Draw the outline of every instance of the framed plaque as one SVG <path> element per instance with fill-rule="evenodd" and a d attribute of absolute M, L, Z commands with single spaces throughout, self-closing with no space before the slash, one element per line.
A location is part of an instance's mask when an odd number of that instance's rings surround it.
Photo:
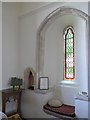
<path fill-rule="evenodd" d="M 49 78 L 47 77 L 40 77 L 39 80 L 39 89 L 42 90 L 48 90 L 49 88 Z"/>

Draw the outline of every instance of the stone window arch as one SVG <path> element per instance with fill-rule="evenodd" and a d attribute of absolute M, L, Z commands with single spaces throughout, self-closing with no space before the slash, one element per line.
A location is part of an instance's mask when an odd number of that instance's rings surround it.
<path fill-rule="evenodd" d="M 55 20 L 56 19 L 65 15 L 69 14 L 77 16 L 81 18 L 85 21 L 86 21 L 86 39 L 88 43 L 88 38 L 89 32 L 88 28 L 89 24 L 89 16 L 85 13 L 82 11 L 75 8 L 67 7 L 60 7 L 56 9 L 49 14 L 43 21 L 40 26 L 38 30 L 37 37 L 38 42 L 37 47 L 37 60 L 36 62 L 37 68 L 36 83 L 37 83 L 36 85 L 38 88 L 38 81 L 39 77 L 43 77 L 44 65 L 44 59 L 45 45 L 45 33 L 47 29 Z M 87 51 L 88 53 L 88 49 L 87 47 Z"/>

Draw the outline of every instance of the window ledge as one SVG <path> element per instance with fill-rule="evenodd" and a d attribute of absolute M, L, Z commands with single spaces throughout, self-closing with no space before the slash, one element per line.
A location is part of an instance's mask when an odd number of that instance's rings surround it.
<path fill-rule="evenodd" d="M 63 81 L 59 82 L 60 85 L 71 86 L 77 86 L 77 83 L 75 81 L 71 81 L 61 80 Z"/>

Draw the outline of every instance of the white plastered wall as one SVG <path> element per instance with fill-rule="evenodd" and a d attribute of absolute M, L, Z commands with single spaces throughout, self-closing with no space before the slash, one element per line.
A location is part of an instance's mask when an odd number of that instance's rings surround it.
<path fill-rule="evenodd" d="M 19 12 L 20 17 L 18 22 L 18 7 L 15 7 L 18 5 L 13 6 L 13 7 L 8 3 L 6 7 L 4 5 L 3 12 L 3 36 L 3 60 L 3 74 L 2 78 L 3 82 L 3 88 L 5 88 L 9 87 L 8 84 L 9 78 L 12 76 L 18 76 L 18 75 L 23 78 L 23 74 L 26 67 L 32 67 L 36 72 L 36 56 L 37 38 L 37 31 L 39 26 L 46 16 L 51 12 L 58 7 L 60 7 L 60 4 L 57 4 L 42 8 L 38 10 L 31 12 L 29 12 L 29 8 L 27 13 L 27 8 L 23 9 L 21 16 Z M 49 58 L 50 57 L 48 51 L 50 51 L 49 46 L 51 43 L 48 39 L 45 44 L 46 44 L 47 49 L 45 49 L 46 54 L 47 58 L 45 58 L 46 67 L 45 68 L 45 75 L 47 75 L 46 71 L 47 69 L 49 70 L 50 74 L 50 78 L 51 86 L 56 85 L 59 80 L 61 76 L 59 75 L 59 71 L 60 67 L 56 65 L 61 63 L 58 61 L 62 59 L 57 55 L 60 54 L 57 52 L 62 50 L 62 49 L 58 47 L 58 49 L 56 48 L 54 52 L 53 46 L 50 46 L 51 48 L 51 53 L 53 50 L 54 54 L 54 57 L 57 57 L 57 60 L 56 58 L 50 63 L 47 61 Z M 65 87 L 63 87 L 59 85 L 58 87 L 56 86 L 57 90 L 56 88 L 57 97 L 61 97 L 58 95 L 62 95 L 60 93 L 61 91 L 63 95 L 61 99 L 66 100 L 67 97 L 67 101 L 63 101 L 69 104 L 74 104 L 73 98 L 73 94 L 75 94 L 77 90 L 75 89 L 77 88 L 69 87 L 63 86 Z M 83 11 L 86 13 L 88 12 L 88 4 L 86 3 L 68 3 L 63 5 L 74 7 Z M 53 39 L 53 41 L 52 41 L 55 46 L 58 46 L 57 45 L 53 38 L 56 36 L 57 40 L 57 43 L 60 43 L 59 38 L 63 37 L 61 34 L 62 32 L 57 23 L 58 30 L 55 25 L 55 24 L 48 29 L 52 29 L 54 25 L 58 33 L 52 36 L 47 35 L 47 38 Z M 24 93 L 29 97 L 28 99 L 32 97 L 32 94 L 29 92 Z M 87 87 L 84 87 L 84 82 L 81 87 L 80 85 L 80 89 L 87 90 Z M 38 101 L 42 100 L 39 97 L 37 101 L 34 102 L 39 106 L 40 104 Z M 69 96 L 64 97 L 65 91 L 70 94 L 66 94 Z M 50 65 L 55 64 L 51 67 L 51 69 L 49 65 L 48 68 L 47 67 L 48 64 Z M 54 77 L 53 74 L 53 72 L 54 72 L 58 71 L 57 72 Z M 54 30 L 52 30 L 51 34 L 52 33 L 57 32 Z M 55 67 L 54 70 L 52 73 L 52 67 Z M 37 112 L 39 108 L 38 106 L 35 111 Z M 39 115 L 37 114 L 38 117 L 40 117 L 40 113 Z M 64 25 L 62 25 L 62 28 L 64 28 Z M 80 31 L 82 30 L 82 27 L 81 26 Z M 59 37 L 59 32 L 61 32 L 60 35 Z M 82 21 L 80 25 L 82 26 L 82 25 Z M 19 35 L 18 37 L 18 33 L 20 33 Z M 58 78 L 57 79 L 57 80 L 54 79 Z M 60 74 L 62 71 L 61 69 L 61 71 Z M 81 81 L 82 83 L 82 78 Z M 25 112 L 27 111 L 22 111 Z M 19 21 L 19 25 L 18 23 Z"/>
<path fill-rule="evenodd" d="M 77 95 L 77 92 L 82 91 L 88 92 L 88 74 L 87 57 L 87 48 L 85 32 L 86 28 L 86 22 L 80 18 L 72 15 L 66 15 L 62 17 L 57 19 L 48 29 L 46 32 L 45 39 L 45 48 L 44 65 L 44 76 L 48 76 L 50 81 L 50 85 L 51 87 L 56 85 L 57 86 L 56 89 L 58 88 L 58 92 L 55 93 L 55 97 L 57 94 L 59 97 L 64 103 L 69 104 L 74 104 L 74 98 L 76 93 Z M 70 84 L 65 85 L 65 84 L 62 85 L 59 83 L 63 81 L 63 74 L 64 56 L 64 46 L 63 31 L 68 25 L 71 26 L 73 26 L 75 35 L 74 37 L 75 45 L 75 84 L 71 85 Z"/>
<path fill-rule="evenodd" d="M 84 54 L 85 54 L 86 57 L 86 47 L 85 39 L 83 39 L 81 38 L 85 38 L 84 33 L 85 27 L 85 23 L 79 18 L 78 18 L 71 16 L 71 20 L 69 19 L 68 21 L 64 21 L 64 24 L 63 22 L 64 18 L 61 18 L 55 21 L 58 21 L 50 26 L 46 32 L 45 43 L 45 56 L 44 63 L 45 61 L 44 68 L 44 75 L 47 76 L 49 75 L 50 79 L 50 86 L 56 85 L 56 89 L 55 96 L 59 98 L 65 103 L 74 105 L 74 97 L 78 90 L 78 89 L 82 91 L 87 91 L 87 83 L 88 85 L 87 76 L 87 70 L 85 74 L 82 73 L 80 69 L 81 65 L 84 64 L 84 65 L 88 63 L 87 62 L 86 58 L 83 59 L 82 64 L 81 63 L 79 64 L 79 56 L 75 54 L 77 58 L 76 64 L 78 64 L 80 68 L 76 68 L 76 72 L 78 75 L 77 80 L 77 82 L 79 78 L 78 86 L 62 86 L 59 84 L 57 85 L 58 82 L 60 82 L 60 80 L 63 80 L 63 53 L 62 55 L 63 49 L 63 42 L 61 42 L 63 38 L 62 32 L 63 34 L 63 29 L 69 24 L 74 26 L 75 31 L 78 36 L 83 42 L 79 48 L 76 46 L 75 45 L 75 50 L 76 48 L 78 55 L 81 50 L 81 59 L 83 58 L 82 54 Z M 35 11 L 29 13 L 22 16 L 20 16 L 20 32 L 21 36 L 20 41 L 20 48 L 19 46 L 20 52 L 20 73 L 21 77 L 23 77 L 23 73 L 26 68 L 27 67 L 31 66 L 35 71 L 36 69 L 36 59 L 37 35 L 37 31 L 41 23 L 49 13 L 53 11 L 55 8 L 60 7 L 60 4 L 56 4 L 55 6 L 53 5 L 49 7 L 47 7 L 38 11 L 33 12 Z M 71 6 L 81 10 L 87 13 L 88 9 L 88 4 L 86 3 L 71 3 L 73 4 L 68 3 L 67 6 Z M 31 97 L 30 93 L 26 92 L 25 94 L 30 97 Z M 82 48 L 83 46 L 85 49 L 84 53 L 83 53 Z M 85 75 L 83 80 L 82 82 L 82 75 Z M 84 80 L 86 80 L 86 84 L 84 86 Z M 39 101 L 35 102 L 39 105 Z M 87 68 L 87 66 L 83 66 L 86 67 L 83 69 L 87 69 Z M 79 25 L 79 29 L 77 29 L 78 27 Z M 80 70 L 79 73 L 78 72 L 78 70 Z M 40 116 L 39 114 L 39 116 L 37 115 L 39 118 Z M 76 35 L 75 38 L 77 39 Z M 77 42 L 78 44 L 78 41 L 74 41 Z M 80 49 L 80 51 L 77 50 Z M 81 82 L 82 84 L 82 85 L 80 84 Z M 82 35 L 81 37 L 79 36 Z M 62 60 L 61 62 L 59 61 Z M 24 110 L 23 112 L 25 113 Z M 79 31 L 79 35 L 78 33 Z M 33 115 L 32 117 L 34 117 Z"/>
<path fill-rule="evenodd" d="M 2 3 L 0 1 L 0 90 L 2 89 Z M 0 91 L 0 110 L 1 112 L 2 108 L 2 104 L 1 106 L 2 100 L 2 95 Z"/>
<path fill-rule="evenodd" d="M 2 88 L 4 89 L 9 87 L 10 85 L 8 84 L 9 82 L 10 77 L 17 76 L 18 76 L 19 71 L 18 68 L 19 70 L 18 66 L 19 68 L 18 59 L 19 58 L 18 55 L 19 50 L 18 52 L 19 36 L 19 29 L 18 20 L 19 8 L 18 3 L 11 3 L 5 2 L 7 3 L 2 3 Z"/>

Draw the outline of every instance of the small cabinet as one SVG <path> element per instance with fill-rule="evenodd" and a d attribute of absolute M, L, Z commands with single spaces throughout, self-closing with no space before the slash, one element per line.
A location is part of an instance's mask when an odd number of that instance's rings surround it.
<path fill-rule="evenodd" d="M 19 113 L 17 114 L 21 115 L 21 109 L 20 111 L 21 105 L 21 95 L 22 91 L 20 88 L 20 90 L 6 89 L 4 90 L 2 90 L 2 112 L 4 112 L 7 116 L 14 115 L 12 114 Z"/>

